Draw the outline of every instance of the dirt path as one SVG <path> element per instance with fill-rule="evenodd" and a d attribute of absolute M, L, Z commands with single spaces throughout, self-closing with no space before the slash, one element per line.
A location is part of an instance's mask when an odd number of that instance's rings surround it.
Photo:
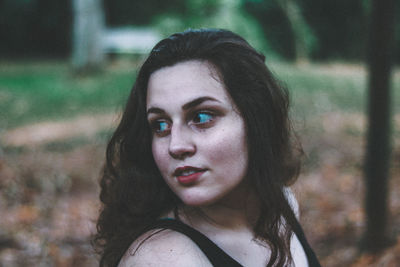
<path fill-rule="evenodd" d="M 90 137 L 101 131 L 111 129 L 115 127 L 119 117 L 115 114 L 100 114 L 96 115 L 82 115 L 68 120 L 58 121 L 49 121 L 31 124 L 13 129 L 5 132 L 0 138 L 1 145 L 18 147 L 22 146 L 31 147 L 39 146 L 47 143 L 65 140 L 81 136 Z"/>

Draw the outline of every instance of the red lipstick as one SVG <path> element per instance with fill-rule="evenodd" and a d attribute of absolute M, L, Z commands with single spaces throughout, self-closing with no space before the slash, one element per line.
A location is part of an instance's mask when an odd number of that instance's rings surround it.
<path fill-rule="evenodd" d="M 177 178 L 178 182 L 182 184 L 183 185 L 189 185 L 197 181 L 200 177 L 206 170 L 207 169 L 202 169 L 194 167 L 188 166 L 183 166 L 185 167 L 180 167 L 175 170 L 174 172 L 174 176 Z"/>

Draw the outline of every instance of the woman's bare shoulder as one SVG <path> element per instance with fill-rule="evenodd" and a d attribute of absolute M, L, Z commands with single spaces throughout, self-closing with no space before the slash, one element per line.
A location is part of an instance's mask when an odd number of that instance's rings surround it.
<path fill-rule="evenodd" d="M 148 266 L 169 266 L 183 267 L 189 266 L 208 267 L 212 266 L 205 255 L 191 239 L 181 233 L 166 229 L 167 230 L 158 230 L 160 229 L 147 232 L 134 241 L 125 254 L 118 265 L 119 267 Z"/>

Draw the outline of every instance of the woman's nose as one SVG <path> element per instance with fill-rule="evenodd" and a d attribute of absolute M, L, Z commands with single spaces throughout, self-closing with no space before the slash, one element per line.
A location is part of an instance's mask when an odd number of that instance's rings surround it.
<path fill-rule="evenodd" d="M 171 131 L 169 147 L 169 153 L 173 158 L 178 159 L 183 159 L 194 154 L 196 150 L 196 147 L 193 141 L 192 134 L 191 134 L 189 129 L 184 129 L 184 127 L 172 127 Z"/>

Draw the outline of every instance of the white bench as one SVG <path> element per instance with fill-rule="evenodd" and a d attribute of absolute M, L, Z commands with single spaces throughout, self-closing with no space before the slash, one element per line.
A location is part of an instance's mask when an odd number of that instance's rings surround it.
<path fill-rule="evenodd" d="M 161 40 L 162 36 L 154 30 L 149 28 L 139 28 L 126 27 L 122 28 L 106 28 L 103 33 L 102 42 L 102 47 L 103 53 L 108 54 L 145 54 L 149 53 L 152 48 L 157 42 Z"/>

